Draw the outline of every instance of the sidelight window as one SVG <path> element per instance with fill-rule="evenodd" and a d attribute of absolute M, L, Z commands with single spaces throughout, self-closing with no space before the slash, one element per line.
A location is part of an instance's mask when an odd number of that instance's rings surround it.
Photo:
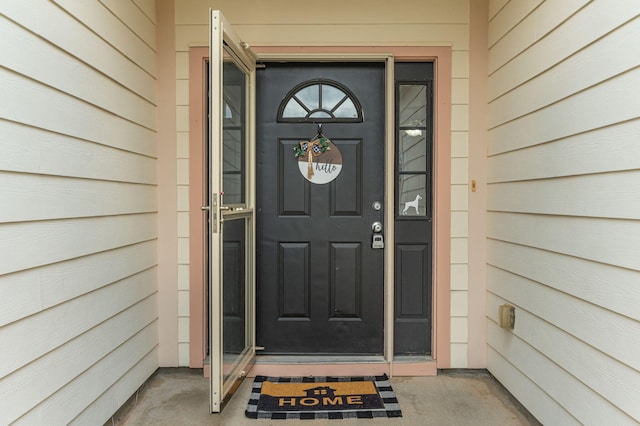
<path fill-rule="evenodd" d="M 399 217 L 430 217 L 431 177 L 431 137 L 430 118 L 426 112 L 431 108 L 429 102 L 431 89 L 430 82 L 401 82 L 396 85 L 397 115 L 397 213 Z"/>
<path fill-rule="evenodd" d="M 432 213 L 433 129 L 433 62 L 411 62 L 407 63 L 396 63 L 394 71 L 395 79 L 396 131 L 396 177 L 395 264 L 394 297 L 395 301 L 394 352 L 396 356 L 422 356 L 431 354 L 432 330 L 432 261 L 433 253 L 431 217 Z"/>

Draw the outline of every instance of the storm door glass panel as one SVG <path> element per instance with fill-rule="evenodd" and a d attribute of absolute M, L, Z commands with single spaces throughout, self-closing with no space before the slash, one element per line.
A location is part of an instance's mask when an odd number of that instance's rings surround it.
<path fill-rule="evenodd" d="M 251 290 L 250 269 L 248 264 L 250 257 L 250 241 L 247 236 L 250 232 L 250 216 L 240 217 L 226 217 L 223 223 L 223 263 L 222 267 L 223 297 L 223 381 L 227 381 L 234 370 L 242 359 L 245 348 L 251 345 L 247 322 L 250 317 L 248 314 L 247 295 Z"/>
<path fill-rule="evenodd" d="M 223 133 L 223 189 L 224 193 L 223 200 L 224 205 L 245 205 L 246 158 L 245 154 L 246 146 L 246 75 L 230 58 L 225 58 L 223 74 L 223 109 L 222 113 Z"/>

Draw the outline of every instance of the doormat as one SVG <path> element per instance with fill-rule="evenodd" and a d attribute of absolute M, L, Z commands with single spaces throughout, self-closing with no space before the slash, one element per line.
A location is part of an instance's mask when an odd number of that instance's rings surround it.
<path fill-rule="evenodd" d="M 358 418 L 401 417 L 402 415 L 398 401 L 387 376 L 348 377 L 276 377 L 256 376 L 253 385 L 252 393 L 245 413 L 247 417 L 255 419 L 337 419 Z"/>

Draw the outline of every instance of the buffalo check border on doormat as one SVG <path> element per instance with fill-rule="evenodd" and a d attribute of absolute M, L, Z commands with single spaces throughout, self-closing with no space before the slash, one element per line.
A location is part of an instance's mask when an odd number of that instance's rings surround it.
<path fill-rule="evenodd" d="M 334 377 L 276 377 L 256 376 L 254 381 L 251 395 L 245 413 L 247 417 L 254 419 L 333 419 L 395 417 L 402 417 L 402 413 L 397 399 L 387 376 Z M 371 382 L 375 387 L 375 392 L 369 395 L 357 396 L 347 396 L 329 395 L 331 403 L 327 406 L 316 405 L 312 395 L 291 397 L 284 396 L 281 402 L 277 402 L 278 398 L 263 393 L 263 384 L 267 382 L 264 388 L 274 389 L 278 387 L 272 384 L 294 384 L 297 389 L 303 388 L 299 384 L 310 384 L 309 388 L 304 387 L 306 393 L 319 388 L 319 392 L 332 392 L 331 383 L 341 383 L 346 385 L 351 382 Z M 313 383 L 325 385 L 314 388 Z M 297 406 L 293 406 L 293 402 L 298 402 Z"/>

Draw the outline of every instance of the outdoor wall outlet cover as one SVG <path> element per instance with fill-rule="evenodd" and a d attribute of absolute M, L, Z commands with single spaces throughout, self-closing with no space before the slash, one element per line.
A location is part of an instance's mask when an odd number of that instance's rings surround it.
<path fill-rule="evenodd" d="M 513 330 L 515 325 L 515 307 L 508 304 L 504 304 L 499 307 L 499 321 L 500 327 Z"/>

